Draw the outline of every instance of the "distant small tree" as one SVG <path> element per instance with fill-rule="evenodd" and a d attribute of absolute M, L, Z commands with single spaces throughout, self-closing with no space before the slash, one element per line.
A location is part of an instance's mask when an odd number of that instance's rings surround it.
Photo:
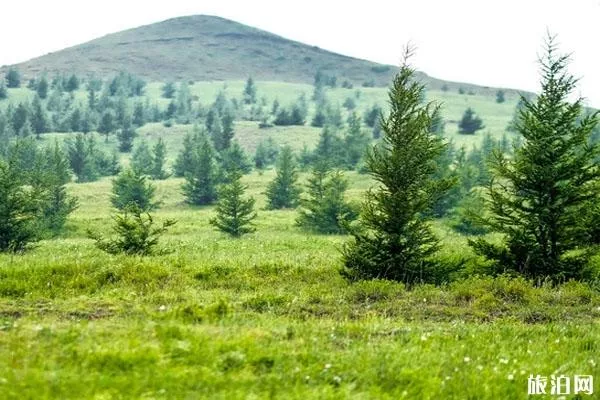
<path fill-rule="evenodd" d="M 114 223 L 113 230 L 117 237 L 106 239 L 96 232 L 88 231 L 88 237 L 96 241 L 96 247 L 110 254 L 118 254 L 139 255 L 146 256 L 156 254 L 155 247 L 158 245 L 159 239 L 168 229 L 177 222 L 174 220 L 167 220 L 160 226 L 156 227 L 154 220 L 151 214 L 145 213 L 139 208 L 133 205 L 128 207 L 113 217 Z M 163 253 L 166 251 L 160 251 L 157 253 Z"/>
<path fill-rule="evenodd" d="M 119 151 L 126 153 L 130 152 L 133 147 L 133 142 L 137 134 L 137 133 L 132 123 L 131 117 L 126 116 L 121 127 L 117 133 L 117 137 L 119 144 Z"/>
<path fill-rule="evenodd" d="M 353 110 L 356 108 L 356 104 L 353 98 L 351 97 L 349 97 L 344 101 L 343 106 L 345 108 L 349 111 Z"/>
<path fill-rule="evenodd" d="M 157 142 L 153 148 L 153 167 L 151 175 L 153 179 L 161 180 L 165 179 L 169 177 L 169 175 L 165 169 L 167 149 L 165 144 L 160 136 Z"/>
<path fill-rule="evenodd" d="M 105 134 L 105 140 L 108 141 L 108 136 L 114 131 L 115 127 L 114 115 L 113 115 L 112 111 L 108 110 L 103 113 L 98 128 L 98 133 Z"/>
<path fill-rule="evenodd" d="M 120 210 L 124 210 L 133 203 L 143 212 L 151 211 L 158 208 L 159 203 L 154 201 L 155 188 L 148 180 L 147 176 L 136 173 L 133 169 L 125 169 L 112 182 L 112 191 L 111 202 L 114 207 Z"/>
<path fill-rule="evenodd" d="M 293 208 L 297 206 L 299 200 L 300 190 L 297 186 L 298 173 L 296 163 L 291 148 L 286 146 L 281 151 L 276 167 L 276 177 L 268 186 L 266 194 L 268 203 L 267 208 L 272 209 Z"/>
<path fill-rule="evenodd" d="M 219 187 L 219 200 L 216 206 L 217 216 L 208 221 L 219 230 L 228 234 L 233 237 L 239 237 L 245 234 L 251 233 L 256 230 L 253 225 L 253 220 L 257 217 L 254 208 L 255 201 L 253 198 L 243 199 L 246 188 L 241 182 L 241 173 L 238 171 L 229 171 L 228 183 Z"/>
<path fill-rule="evenodd" d="M 38 95 L 41 99 L 46 99 L 48 95 L 49 84 L 48 81 L 45 76 L 41 76 L 43 77 L 38 81 L 36 85 L 36 89 L 35 89 Z"/>
<path fill-rule="evenodd" d="M 45 194 L 43 198 L 41 209 L 40 228 L 52 235 L 58 235 L 63 229 L 68 216 L 78 207 L 78 199 L 67 194 L 66 184 L 71 181 L 71 173 L 67 157 L 57 141 L 53 146 L 46 149 L 43 155 L 44 159 L 44 169 L 41 176 L 40 183 Z"/>
<path fill-rule="evenodd" d="M 256 102 L 257 90 L 253 80 L 250 76 L 247 81 L 245 86 L 243 96 L 245 105 L 246 104 L 255 104 Z"/>
<path fill-rule="evenodd" d="M 340 234 L 346 232 L 349 223 L 358 217 L 358 212 L 357 207 L 353 206 L 345 201 L 344 194 L 349 184 L 340 171 L 332 172 L 326 162 L 321 161 L 314 164 L 312 175 L 308 180 L 307 190 L 308 198 L 301 200 L 301 207 L 297 221 L 298 225 L 306 229 L 320 233 L 333 234 Z"/>
<path fill-rule="evenodd" d="M 142 175 L 152 175 L 154 167 L 154 161 L 152 153 L 146 141 L 143 140 L 138 143 L 134 149 L 131 160 L 131 167 L 137 174 Z"/>
<path fill-rule="evenodd" d="M 372 128 L 377 124 L 378 124 L 382 111 L 381 107 L 380 107 L 376 104 L 375 103 L 372 107 L 365 112 L 364 118 L 363 118 L 366 125 Z"/>
<path fill-rule="evenodd" d="M 496 93 L 496 102 L 499 103 L 504 103 L 505 101 L 505 92 L 502 90 L 498 90 Z"/>
<path fill-rule="evenodd" d="M 469 107 L 464 113 L 462 118 L 459 124 L 459 133 L 464 134 L 475 134 L 479 130 L 483 129 L 484 127 L 481 119 L 475 115 L 475 112 Z"/>
<path fill-rule="evenodd" d="M 252 168 L 251 162 L 249 161 L 247 156 L 243 149 L 237 140 L 234 140 L 232 145 L 228 148 L 222 151 L 220 155 L 221 162 L 220 164 L 223 175 L 222 178 L 226 179 L 227 172 L 233 170 L 237 170 L 244 174 L 251 172 Z"/>
<path fill-rule="evenodd" d="M 72 74 L 67 81 L 64 87 L 64 89 L 68 92 L 73 92 L 79 89 L 80 82 L 79 81 L 78 77 L 74 74 Z"/>
<path fill-rule="evenodd" d="M 186 181 L 182 187 L 186 203 L 194 205 L 206 205 L 211 204 L 216 200 L 217 196 L 216 188 L 217 174 L 214 157 L 214 150 L 208 138 L 203 134 L 199 134 L 195 141 L 194 151 L 191 155 L 189 170 L 185 171 L 185 179 Z"/>
<path fill-rule="evenodd" d="M 6 75 L 5 80 L 6 78 L 6 84 L 8 88 L 19 88 L 21 84 L 21 75 L 19 71 L 15 68 L 10 68 Z"/>
<path fill-rule="evenodd" d="M 30 121 L 34 132 L 39 139 L 39 134 L 45 133 L 49 131 L 49 122 L 47 114 L 45 110 L 42 105 L 40 97 L 36 94 L 32 102 L 31 107 L 31 112 Z"/>
<path fill-rule="evenodd" d="M 67 142 L 67 152 L 70 166 L 77 178 L 77 182 L 89 182 L 97 179 L 98 173 L 96 163 L 93 153 L 90 152 L 90 139 L 86 140 L 84 134 L 76 134 L 74 141 Z"/>
<path fill-rule="evenodd" d="M 3 100 L 8 98 L 8 91 L 4 82 L 2 81 L 0 81 L 0 100 Z"/>
<path fill-rule="evenodd" d="M 168 99 L 173 99 L 176 92 L 176 88 L 174 83 L 172 82 L 168 82 L 163 85 L 162 90 L 162 97 Z"/>
<path fill-rule="evenodd" d="M 360 117 L 354 112 L 352 112 L 348 120 L 348 128 L 344 139 L 347 168 L 354 169 L 362 158 L 365 153 L 370 142 L 369 136 L 363 131 Z"/>

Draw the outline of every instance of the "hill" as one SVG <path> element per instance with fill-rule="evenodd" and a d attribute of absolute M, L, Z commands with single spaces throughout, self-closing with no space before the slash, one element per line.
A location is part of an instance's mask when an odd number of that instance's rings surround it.
<path fill-rule="evenodd" d="M 339 84 L 347 80 L 355 85 L 372 84 L 379 86 L 388 86 L 397 67 L 349 57 L 287 39 L 268 32 L 215 16 L 197 15 L 176 18 L 104 36 L 95 40 L 36 58 L 16 65 L 27 78 L 46 73 L 52 75 L 60 73 L 94 74 L 103 78 L 124 70 L 153 81 L 182 80 L 209 81 L 243 79 L 252 75 L 256 80 L 303 83 L 312 83 L 316 72 L 320 70 L 337 77 Z M 422 79 L 430 89 L 440 89 L 445 86 L 450 90 L 461 88 L 472 93 L 487 94 L 495 89 L 460 83 L 443 81 L 421 74 Z M 8 70 L 5 65 L 0 72 Z"/>

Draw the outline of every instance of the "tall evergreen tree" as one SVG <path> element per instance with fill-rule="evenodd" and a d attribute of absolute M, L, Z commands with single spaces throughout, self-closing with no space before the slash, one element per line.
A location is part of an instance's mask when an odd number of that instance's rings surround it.
<path fill-rule="evenodd" d="M 49 123 L 47 115 L 42 105 L 40 97 L 36 95 L 33 100 L 31 106 L 31 114 L 30 121 L 32 125 L 33 130 L 38 137 L 38 139 L 40 134 L 45 133 L 49 131 Z"/>
<path fill-rule="evenodd" d="M 37 94 L 40 98 L 41 99 L 46 99 L 48 95 L 49 84 L 47 79 L 45 76 L 41 76 L 43 77 L 37 82 L 35 90 L 36 90 Z"/>
<path fill-rule="evenodd" d="M 18 70 L 14 68 L 10 68 L 5 77 L 6 82 L 6 86 L 9 88 L 19 88 L 21 84 L 21 75 L 19 71 Z"/>
<path fill-rule="evenodd" d="M 216 206 L 217 216 L 209 221 L 209 222 L 221 231 L 226 233 L 233 237 L 239 237 L 245 234 L 251 233 L 256 230 L 253 225 L 253 220 L 257 217 L 254 210 L 255 198 L 243 198 L 247 186 L 243 185 L 240 180 L 242 175 L 239 171 L 234 170 L 229 172 L 228 183 L 223 185 L 219 189 L 219 200 Z"/>
<path fill-rule="evenodd" d="M 360 117 L 354 112 L 352 112 L 348 120 L 348 128 L 344 140 L 345 144 L 346 162 L 348 168 L 353 169 L 355 168 L 365 153 L 369 144 L 370 140 L 367 134 L 362 130 Z"/>
<path fill-rule="evenodd" d="M 131 118 L 132 117 L 126 116 L 120 128 L 117 133 L 117 137 L 119 144 L 119 151 L 127 153 L 131 151 L 133 147 L 133 142 L 137 134 Z"/>
<path fill-rule="evenodd" d="M 94 144 L 90 142 L 94 139 L 92 138 L 87 139 L 83 134 L 77 134 L 74 141 L 67 141 L 67 153 L 70 166 L 77 178 L 77 182 L 89 182 L 97 179 L 98 173 L 96 162 L 93 151 Z"/>
<path fill-rule="evenodd" d="M 433 202 L 449 189 L 451 182 L 433 179 L 436 169 L 435 161 L 445 149 L 442 139 L 429 132 L 437 107 L 433 103 L 423 104 L 424 86 L 415 80 L 414 71 L 405 61 L 395 78 L 389 93 L 390 113 L 381 122 L 384 135 L 381 141 L 367 153 L 366 166 L 368 172 L 379 185 L 369 190 L 364 203 L 359 227 L 353 229 L 354 240 L 344 248 L 344 274 L 350 279 L 376 278 L 397 280 L 409 283 L 435 280 L 437 267 L 433 257 L 438 247 L 438 241 L 431 230 L 426 212 L 431 208 Z"/>
<path fill-rule="evenodd" d="M 300 190 L 297 185 L 298 175 L 297 166 L 291 148 L 287 146 L 282 149 L 276 165 L 276 177 L 268 186 L 266 194 L 268 203 L 267 208 L 272 209 L 293 208 L 297 206 L 300 194 Z"/>
<path fill-rule="evenodd" d="M 102 115 L 98 127 L 98 133 L 105 134 L 105 140 L 108 141 L 108 136 L 114 131 L 115 127 L 115 120 L 112 111 L 106 110 Z"/>
<path fill-rule="evenodd" d="M 569 251 L 579 248 L 587 238 L 585 215 L 591 204 L 600 202 L 600 169 L 597 162 L 599 151 L 597 146 L 589 144 L 590 135 L 599 122 L 598 113 L 585 115 L 581 98 L 570 103 L 569 96 L 576 86 L 577 80 L 567 73 L 568 56 L 558 55 L 554 40 L 550 38 L 546 45 L 546 53 L 541 60 L 542 87 L 541 94 L 533 101 L 522 98 L 523 105 L 515 129 L 523 138 L 523 146 L 510 158 L 496 150 L 491 162 L 494 179 L 487 187 L 487 202 L 491 216 L 482 220 L 491 230 L 503 234 L 504 239 L 501 244 L 488 242 L 484 239 L 471 242 L 476 251 L 495 262 L 499 271 L 507 270 L 521 273 L 529 277 L 541 278 L 550 277 L 558 279 L 581 278 L 583 273 L 582 268 L 585 258 L 574 259 L 569 256 Z"/>

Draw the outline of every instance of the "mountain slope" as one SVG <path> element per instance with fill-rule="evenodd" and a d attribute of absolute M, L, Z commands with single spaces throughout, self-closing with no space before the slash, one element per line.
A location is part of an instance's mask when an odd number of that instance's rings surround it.
<path fill-rule="evenodd" d="M 36 58 L 16 65 L 27 78 L 46 73 L 50 75 L 61 73 L 94 74 L 101 77 L 109 76 L 121 71 L 127 71 L 150 80 L 196 80 L 201 81 L 243 79 L 250 76 L 257 80 L 312 83 L 315 74 L 319 69 L 337 77 L 339 84 L 346 79 L 354 84 L 373 83 L 378 86 L 387 86 L 397 68 L 345 56 L 283 38 L 274 34 L 218 17 L 199 15 L 171 19 L 161 22 L 107 35 L 89 42 Z M 480 93 L 490 91 L 479 86 L 440 81 L 422 74 L 421 76 L 431 89 L 438 89 L 445 85 L 451 90 L 461 87 L 467 90 Z M 3 67 L 0 71 L 6 71 L 7 67 Z"/>

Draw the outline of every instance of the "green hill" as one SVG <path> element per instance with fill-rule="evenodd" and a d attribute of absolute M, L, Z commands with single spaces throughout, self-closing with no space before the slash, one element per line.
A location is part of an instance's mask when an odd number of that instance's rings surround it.
<path fill-rule="evenodd" d="M 379 86 L 387 86 L 395 73 L 396 67 L 348 57 L 284 38 L 274 34 L 219 17 L 201 15 L 176 18 L 112 34 L 69 48 L 42 56 L 16 65 L 27 78 L 46 73 L 50 75 L 61 73 L 94 74 L 103 78 L 124 70 L 153 81 L 182 80 L 208 81 L 221 80 L 239 80 L 252 75 L 256 80 L 303 83 L 312 83 L 316 72 L 320 70 L 337 77 L 338 84 L 347 80 L 355 85 L 372 84 Z M 440 89 L 445 86 L 450 90 L 456 90 L 460 87 L 469 92 L 480 94 L 488 94 L 496 89 L 462 83 L 448 82 L 432 78 L 422 73 L 421 77 L 430 89 Z M 5 66 L 0 69 L 0 73 L 8 70 Z"/>

